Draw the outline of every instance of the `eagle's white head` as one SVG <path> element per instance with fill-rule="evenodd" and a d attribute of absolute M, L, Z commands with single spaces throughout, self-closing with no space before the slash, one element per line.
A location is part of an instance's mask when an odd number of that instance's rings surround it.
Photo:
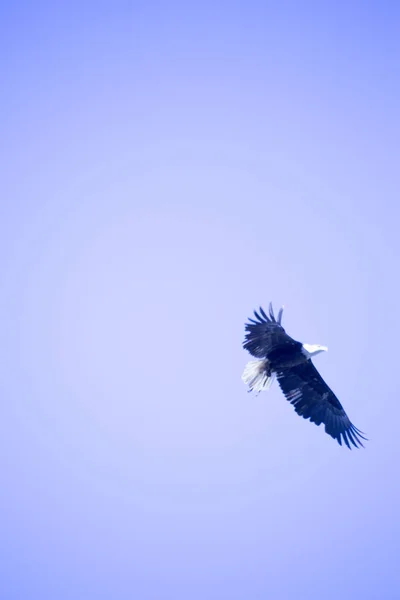
<path fill-rule="evenodd" d="M 302 348 L 302 352 L 306 357 L 308 359 L 317 354 L 323 352 L 328 351 L 328 348 L 325 346 L 314 344 L 303 344 Z"/>

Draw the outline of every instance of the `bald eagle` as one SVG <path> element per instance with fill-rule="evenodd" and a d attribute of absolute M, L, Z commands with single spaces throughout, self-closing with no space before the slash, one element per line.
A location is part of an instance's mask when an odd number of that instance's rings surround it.
<path fill-rule="evenodd" d="M 326 433 L 333 437 L 341 445 L 343 439 L 348 448 L 363 446 L 361 439 L 367 440 L 359 430 L 352 424 L 338 399 L 322 378 L 310 359 L 317 354 L 329 350 L 325 346 L 305 344 L 294 340 L 287 334 L 281 324 L 283 307 L 279 311 L 276 319 L 270 303 L 268 316 L 260 306 L 259 313 L 254 310 L 255 319 L 249 319 L 245 326 L 246 333 L 243 347 L 258 360 L 248 362 L 241 378 L 249 387 L 249 391 L 259 392 L 268 390 L 276 376 L 279 385 L 285 397 L 294 407 L 296 413 L 317 425 L 324 424 Z"/>

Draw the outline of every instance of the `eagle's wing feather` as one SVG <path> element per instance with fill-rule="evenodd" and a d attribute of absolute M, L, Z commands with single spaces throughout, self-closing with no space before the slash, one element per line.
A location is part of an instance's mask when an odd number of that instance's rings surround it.
<path fill-rule="evenodd" d="M 294 406 L 296 413 L 319 426 L 322 422 L 325 426 L 325 431 L 342 445 L 342 438 L 349 449 L 351 444 L 357 447 L 362 444 L 361 439 L 366 440 L 362 433 L 352 424 L 338 399 L 322 378 L 310 359 L 305 363 L 277 372 L 277 378 L 280 386 L 286 398 Z"/>
<path fill-rule="evenodd" d="M 243 346 L 249 353 L 257 358 L 264 358 L 277 347 L 300 345 L 299 343 L 292 339 L 285 331 L 281 324 L 282 315 L 283 309 L 280 309 L 277 320 L 275 318 L 271 303 L 269 309 L 269 317 L 260 306 L 259 312 L 254 311 L 256 320 L 248 318 L 250 322 L 245 325 L 246 334 Z"/>

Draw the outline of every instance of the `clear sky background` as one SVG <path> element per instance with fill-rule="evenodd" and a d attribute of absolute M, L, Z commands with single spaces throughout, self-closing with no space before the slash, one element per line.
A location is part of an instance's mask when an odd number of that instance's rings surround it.
<path fill-rule="evenodd" d="M 206 2 L 3 2 L 0 10 L 1 112 L 1 273 L 0 596 L 6 600 L 301 600 L 349 598 L 396 600 L 400 597 L 399 548 L 400 525 L 399 440 L 399 204 L 400 8 L 397 2 Z M 285 304 L 284 322 L 289 334 L 303 342 L 327 344 L 330 353 L 317 356 L 314 363 L 340 399 L 354 424 L 370 437 L 365 450 L 347 450 L 314 425 L 298 417 L 275 384 L 269 393 L 251 398 L 240 378 L 249 356 L 242 349 L 244 323 L 255 307 Z"/>

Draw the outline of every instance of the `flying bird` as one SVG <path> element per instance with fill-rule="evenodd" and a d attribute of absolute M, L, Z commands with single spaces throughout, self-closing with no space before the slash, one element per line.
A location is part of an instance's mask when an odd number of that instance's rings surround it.
<path fill-rule="evenodd" d="M 283 311 L 283 306 L 275 319 L 271 303 L 268 316 L 260 306 L 259 313 L 254 310 L 255 320 L 251 318 L 245 326 L 246 333 L 243 347 L 258 360 L 248 362 L 241 378 L 251 391 L 259 392 L 268 390 L 276 376 L 279 385 L 285 397 L 294 407 L 296 413 L 319 426 L 322 422 L 325 426 L 325 432 L 334 438 L 341 445 L 343 440 L 348 448 L 363 446 L 362 441 L 368 439 L 351 422 L 338 399 L 322 378 L 310 358 L 329 349 L 325 346 L 304 344 L 291 338 L 285 331 L 281 324 Z"/>

